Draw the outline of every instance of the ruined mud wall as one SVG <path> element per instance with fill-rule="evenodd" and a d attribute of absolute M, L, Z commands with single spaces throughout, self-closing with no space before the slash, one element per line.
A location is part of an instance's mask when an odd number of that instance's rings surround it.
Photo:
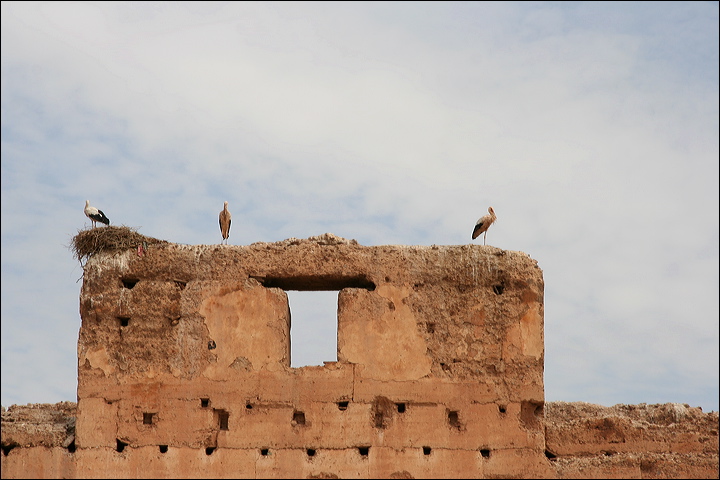
<path fill-rule="evenodd" d="M 699 408 L 679 403 L 627 405 L 619 404 L 609 408 L 582 402 L 548 402 L 545 409 L 546 443 L 547 454 L 559 478 L 674 478 L 678 479 L 697 478 L 718 478 L 718 412 L 705 413 Z"/>
<path fill-rule="evenodd" d="M 692 408 L 685 404 L 627 405 L 622 404 L 606 407 L 580 402 L 548 402 L 545 406 L 546 447 L 551 467 L 550 478 L 641 478 L 648 479 L 671 478 L 718 478 L 718 412 L 705 413 L 699 408 Z M 14 405 L 2 412 L 2 478 L 76 478 L 74 433 L 76 405 L 70 401 L 57 404 Z M 125 453 L 116 452 L 116 456 L 121 459 Z M 197 452 L 198 460 L 203 457 L 202 452 Z M 209 464 L 212 455 L 204 459 Z"/>
<path fill-rule="evenodd" d="M 543 425 L 543 279 L 536 262 L 524 254 L 474 245 L 431 247 L 390 246 L 368 247 L 327 234 L 318 238 L 243 246 L 211 246 L 159 245 L 138 256 L 137 251 L 94 255 L 85 267 L 80 303 L 82 323 L 78 348 L 78 411 L 76 437 L 78 475 L 122 476 L 297 477 L 481 476 L 502 473 L 537 476 L 546 473 Z M 337 360 L 318 367 L 290 368 L 290 311 L 286 290 L 333 290 L 338 292 Z"/>
<path fill-rule="evenodd" d="M 525 254 L 476 245 L 452 246 L 363 246 L 327 233 L 315 238 L 244 246 L 154 244 L 141 248 L 93 254 L 86 263 L 80 300 L 81 326 L 78 347 L 78 403 L 72 440 L 67 431 L 62 444 L 32 444 L 9 437 L 3 420 L 3 478 L 34 476 L 52 477 L 151 478 L 490 478 L 494 477 L 547 478 L 562 476 L 555 467 L 565 454 L 560 441 L 547 449 L 543 378 L 543 277 L 537 263 Z M 320 366 L 290 368 L 290 312 L 286 290 L 333 290 L 338 292 L 337 361 Z"/>

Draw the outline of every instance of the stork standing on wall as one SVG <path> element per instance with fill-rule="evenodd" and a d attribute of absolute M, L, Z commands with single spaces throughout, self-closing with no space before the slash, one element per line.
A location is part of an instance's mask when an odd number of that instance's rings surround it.
<path fill-rule="evenodd" d="M 483 216 L 477 221 L 472 234 L 472 239 L 476 238 L 480 235 L 484 233 L 484 245 L 486 238 L 486 233 L 491 224 L 496 221 L 497 218 L 494 211 L 492 207 L 489 207 L 488 210 L 489 214 Z"/>
<path fill-rule="evenodd" d="M 85 215 L 91 220 L 93 229 L 96 227 L 96 222 L 100 222 L 106 225 L 110 225 L 110 221 L 102 211 L 90 205 L 89 200 L 86 200 L 86 204 L 84 210 Z"/>
<path fill-rule="evenodd" d="M 222 237 L 223 241 L 227 244 L 227 239 L 229 238 L 229 234 L 231 223 L 231 215 L 228 209 L 228 201 L 225 201 L 223 210 L 219 213 L 219 223 Z"/>

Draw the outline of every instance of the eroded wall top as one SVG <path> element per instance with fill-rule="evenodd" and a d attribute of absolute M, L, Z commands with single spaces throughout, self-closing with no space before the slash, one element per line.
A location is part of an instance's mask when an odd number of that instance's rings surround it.
<path fill-rule="evenodd" d="M 290 312 L 285 290 L 338 290 L 338 362 L 362 366 L 365 377 L 378 380 L 416 380 L 434 378 L 462 381 L 479 379 L 498 396 L 497 388 L 504 388 L 503 396 L 512 396 L 511 391 L 541 400 L 543 363 L 543 277 L 537 262 L 524 253 L 477 245 L 445 246 L 360 246 L 356 242 L 327 234 L 305 240 L 291 239 L 275 243 L 257 243 L 247 246 L 157 244 L 146 249 L 96 254 L 85 265 L 80 307 L 83 322 L 79 345 L 80 389 L 90 378 L 116 384 L 160 377 L 226 379 L 245 372 L 289 370 L 290 362 Z"/>

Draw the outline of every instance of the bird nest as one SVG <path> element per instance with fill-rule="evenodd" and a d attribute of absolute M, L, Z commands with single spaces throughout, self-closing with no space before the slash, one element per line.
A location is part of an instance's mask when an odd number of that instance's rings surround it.
<path fill-rule="evenodd" d="M 82 263 L 88 259 L 93 255 L 100 252 L 106 252 L 119 251 L 140 246 L 146 248 L 150 245 L 156 244 L 169 243 L 166 241 L 160 240 L 137 233 L 137 229 L 125 226 L 106 226 L 79 231 L 77 235 L 72 239 L 71 249 L 75 257 Z"/>

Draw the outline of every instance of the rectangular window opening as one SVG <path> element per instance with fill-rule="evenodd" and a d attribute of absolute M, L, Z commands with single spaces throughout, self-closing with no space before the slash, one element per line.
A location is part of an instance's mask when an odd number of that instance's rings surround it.
<path fill-rule="evenodd" d="M 291 321 L 290 341 L 291 367 L 296 368 L 305 366 L 322 365 L 326 362 L 337 362 L 337 357 L 338 297 L 339 291 L 307 291 L 287 290 Z"/>

